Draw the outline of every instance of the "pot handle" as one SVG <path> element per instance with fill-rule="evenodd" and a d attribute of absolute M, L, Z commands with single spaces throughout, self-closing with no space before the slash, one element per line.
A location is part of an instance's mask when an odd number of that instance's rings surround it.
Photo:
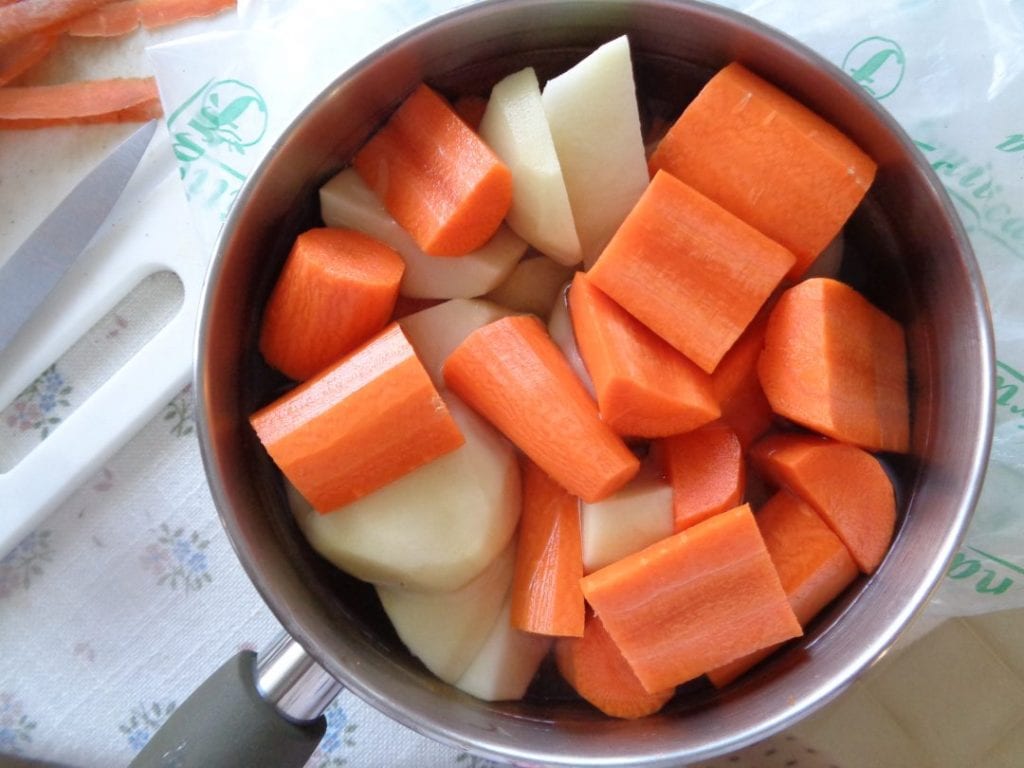
<path fill-rule="evenodd" d="M 341 685 L 287 635 L 281 635 L 259 658 L 253 651 L 243 651 L 227 662 L 207 679 L 172 715 L 131 763 L 131 768 L 188 768 L 272 766 L 286 768 L 305 766 L 327 729 L 324 711 L 342 689 Z"/>

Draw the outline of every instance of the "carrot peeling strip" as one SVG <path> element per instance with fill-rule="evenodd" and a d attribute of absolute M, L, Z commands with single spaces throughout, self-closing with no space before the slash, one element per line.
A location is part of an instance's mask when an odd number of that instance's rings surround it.
<path fill-rule="evenodd" d="M 52 51 L 58 39 L 56 34 L 41 32 L 4 44 L 0 46 L 0 86 L 5 85 L 21 75 L 40 62 Z"/>
<path fill-rule="evenodd" d="M 162 111 L 154 77 L 146 77 L 73 82 L 59 85 L 0 87 L 0 128 L 34 128 L 55 125 L 87 123 L 143 122 L 160 116 Z"/>
<path fill-rule="evenodd" d="M 581 638 L 561 638 L 556 641 L 554 650 L 557 668 L 562 676 L 580 696 L 606 715 L 626 719 L 636 719 L 659 711 L 675 693 L 674 686 L 651 694 L 645 690 L 598 617 L 589 615 Z"/>
<path fill-rule="evenodd" d="M 522 315 L 503 318 L 475 330 L 449 355 L 442 372 L 448 387 L 496 427 L 565 489 L 586 501 L 597 501 L 612 494 L 638 472 L 640 463 L 620 438 L 599 417 L 597 407 L 542 324 L 535 317 Z"/>
<path fill-rule="evenodd" d="M 717 421 L 695 430 L 666 438 L 661 443 L 663 460 L 667 476 L 672 486 L 674 530 L 678 532 L 715 515 L 739 505 L 742 501 L 746 480 L 746 467 L 741 444 L 735 432 L 725 423 Z"/>
<path fill-rule="evenodd" d="M 260 350 L 267 362 L 294 380 L 302 381 L 316 374 L 382 329 L 392 314 L 405 265 L 398 253 L 380 241 L 354 230 L 339 228 L 316 228 L 298 235 L 266 306 L 259 341 Z"/>
<path fill-rule="evenodd" d="M 395 323 L 326 370 L 249 417 L 261 442 L 282 472 L 318 512 L 327 513 L 361 497 L 464 444 L 464 438 L 400 327 Z"/>
<path fill-rule="evenodd" d="M 788 434 L 775 434 L 764 438 L 751 449 L 750 456 L 754 469 L 775 485 L 787 488 L 812 506 L 846 546 L 862 571 L 869 574 L 875 570 L 887 552 L 894 533 L 896 514 L 895 492 L 891 480 L 878 460 L 868 452 L 854 446 L 815 436 Z"/>
<path fill-rule="evenodd" d="M 188 20 L 213 16 L 236 6 L 236 0 L 137 0 L 139 11 L 139 16 L 143 27 L 147 29 L 154 29 L 182 22 Z"/>
<path fill-rule="evenodd" d="M 797 497 L 784 490 L 772 497 L 756 515 L 756 521 L 790 604 L 801 625 L 806 627 L 813 617 L 847 588 L 858 575 L 858 569 L 849 551 L 812 508 Z M 778 646 L 763 649 L 708 672 L 707 676 L 717 688 L 723 687 L 776 650 Z"/>
<path fill-rule="evenodd" d="M 876 175 L 876 163 L 830 123 L 735 61 L 716 73 L 678 119 L 649 160 L 652 171 L 666 170 L 790 250 L 797 257 L 787 276 L 797 280 L 837 234 L 863 198 Z"/>
<path fill-rule="evenodd" d="M 523 491 L 522 510 L 519 525 L 515 568 L 511 590 L 511 623 L 516 629 L 551 636 L 582 636 L 584 632 L 585 605 L 579 582 L 583 574 L 579 501 L 528 459 L 523 459 Z"/>
<path fill-rule="evenodd" d="M 579 272 L 574 276 L 568 295 L 569 305 L 576 342 L 595 389 L 601 416 L 619 435 L 654 438 L 689 431 L 718 418 L 720 410 L 713 393 L 710 376 L 641 323 L 595 286 L 585 273 Z"/>
<path fill-rule="evenodd" d="M 129 34 L 140 26 L 150 30 L 193 19 L 213 16 L 236 6 L 236 0 L 116 0 L 73 20 L 66 30 L 69 35 L 81 37 L 113 37 Z"/>
<path fill-rule="evenodd" d="M 21 0 L 11 4 L 0 6 L 0 44 L 4 44 L 41 31 L 57 31 L 70 21 L 112 1 L 110 0 Z"/>
<path fill-rule="evenodd" d="M 758 361 L 758 375 L 764 392 L 774 412 L 802 426 L 839 440 L 873 451 L 906 452 L 909 448 L 909 424 L 908 367 L 905 333 L 901 325 L 872 304 L 850 286 L 829 278 L 813 278 L 802 282 L 784 292 L 769 315 L 763 350 Z"/>
<path fill-rule="evenodd" d="M 368 140 L 355 156 L 353 163 L 356 170 L 400 225 L 407 230 L 423 251 L 435 256 L 460 256 L 479 248 L 495 234 L 512 204 L 512 178 L 508 168 L 437 92 L 422 83 L 402 104 L 383 127 Z"/>
<path fill-rule="evenodd" d="M 67 34 L 77 37 L 114 37 L 129 34 L 138 28 L 141 22 L 138 0 L 117 0 L 79 17 L 72 21 L 66 29 Z"/>
<path fill-rule="evenodd" d="M 791 253 L 687 185 L 660 170 L 588 273 L 594 285 L 704 370 L 710 373 L 752 320 L 795 260 Z"/>
<path fill-rule="evenodd" d="M 717 515 L 584 577 L 581 584 L 585 596 L 647 692 L 654 693 L 683 683 L 737 658 L 802 634 L 748 504 Z"/>

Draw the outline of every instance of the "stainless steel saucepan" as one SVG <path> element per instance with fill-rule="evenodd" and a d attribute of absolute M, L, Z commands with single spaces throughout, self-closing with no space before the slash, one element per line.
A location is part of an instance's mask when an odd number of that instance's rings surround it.
<path fill-rule="evenodd" d="M 342 684 L 383 712 L 421 733 L 492 759 L 534 765 L 676 766 L 721 755 L 766 737 L 825 705 L 882 655 L 923 604 L 942 575 L 972 512 L 986 464 L 992 429 L 993 342 L 984 289 L 968 240 L 941 185 L 911 141 L 884 110 L 840 71 L 798 43 L 737 13 L 684 0 L 500 0 L 469 5 L 411 31 L 339 76 L 286 130 L 244 188 L 225 227 L 208 276 L 195 352 L 195 382 L 200 440 L 212 492 L 229 537 L 252 581 L 293 639 L 261 659 L 258 676 L 251 655 L 234 659 L 186 705 L 140 759 L 140 764 L 209 765 L 302 765 L 323 728 L 320 712 Z M 256 342 L 262 307 L 296 233 L 318 224 L 317 187 L 338 170 L 414 86 L 424 79 L 447 94 L 485 93 L 501 76 L 532 64 L 543 81 L 622 32 L 630 35 L 640 99 L 651 114 L 686 103 L 717 68 L 737 58 L 836 124 L 880 163 L 876 184 L 845 230 L 844 277 L 907 326 L 912 375 L 913 443 L 911 455 L 890 460 L 903 509 L 891 552 L 875 575 L 861 580 L 812 625 L 804 638 L 722 692 L 692 684 L 657 715 L 630 722 L 607 719 L 581 703 L 543 692 L 523 702 L 493 704 L 474 699 L 435 679 L 402 647 L 369 587 L 347 577 L 318 557 L 305 542 L 287 509 L 281 481 L 246 421 L 249 414 L 281 392 L 282 382 L 262 363 Z M 181 735 L 185 725 L 199 727 L 198 734 Z M 270 703 L 253 690 L 255 676 Z"/>

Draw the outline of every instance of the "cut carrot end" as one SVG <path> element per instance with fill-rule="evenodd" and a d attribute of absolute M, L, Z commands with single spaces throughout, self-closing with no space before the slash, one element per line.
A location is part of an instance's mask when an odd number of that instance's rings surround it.
<path fill-rule="evenodd" d="M 720 411 L 713 394 L 710 377 L 592 284 L 585 273 L 579 272 L 573 278 L 568 297 L 576 343 L 595 387 L 601 418 L 623 436 L 660 437 L 694 429 L 717 418 Z"/>
<path fill-rule="evenodd" d="M 317 228 L 300 234 L 294 244 L 267 304 L 261 329 L 260 350 L 267 362 L 293 379 L 302 381 L 316 374 L 382 329 L 392 314 L 405 266 L 400 256 L 387 245 L 357 231 L 338 228 Z"/>
<path fill-rule="evenodd" d="M 682 683 L 744 655 L 800 635 L 801 629 L 787 600 L 748 505 L 740 506 L 704 521 L 585 577 L 581 582 L 584 594 L 647 692 L 656 692 Z"/>
<path fill-rule="evenodd" d="M 635 719 L 656 713 L 672 698 L 675 688 L 669 688 L 653 693 L 646 691 L 597 616 L 592 615 L 587 618 L 582 638 L 563 638 L 555 642 L 556 665 L 561 675 L 579 695 L 606 715 L 626 719 Z"/>
<path fill-rule="evenodd" d="M 895 494 L 891 481 L 879 461 L 869 453 L 854 446 L 815 436 L 779 434 L 766 437 L 751 449 L 751 459 L 755 469 L 776 485 L 786 488 L 812 506 L 845 545 L 861 570 L 870 574 L 877 568 L 887 552 L 894 533 L 896 514 Z"/>
<path fill-rule="evenodd" d="M 403 103 L 387 122 L 356 154 L 352 165 L 400 225 L 405 228 L 424 251 L 434 256 L 459 256 L 479 248 L 494 235 L 512 204 L 512 182 L 509 170 L 455 112 L 442 97 L 426 85 L 420 85 Z"/>
<path fill-rule="evenodd" d="M 268 453 L 288 479 L 318 512 L 327 513 L 363 496 L 422 465 L 459 447 L 465 440 L 399 326 L 395 323 L 329 368 L 251 416 L 250 421 Z"/>
<path fill-rule="evenodd" d="M 661 442 L 666 473 L 673 488 L 673 509 L 674 527 L 677 532 L 741 504 L 746 482 L 746 470 L 742 447 L 736 433 L 724 422 L 715 422 L 690 432 L 670 437 Z"/>
<path fill-rule="evenodd" d="M 653 171 L 666 170 L 790 250 L 796 258 L 787 276 L 797 280 L 841 229 L 871 186 L 877 165 L 847 137 L 811 110 L 737 63 L 732 63 L 715 74 L 664 137 L 649 161 Z"/>
<path fill-rule="evenodd" d="M 712 387 L 721 410 L 721 420 L 733 429 L 743 448 L 747 448 L 770 429 L 774 420 L 774 414 L 761 386 L 757 371 L 757 365 L 764 343 L 764 336 L 767 325 L 768 313 L 763 311 L 748 327 L 722 359 L 712 374 Z"/>
<path fill-rule="evenodd" d="M 793 263 L 794 255 L 687 185 L 664 172 L 658 172 L 588 274 L 594 285 L 705 371 L 711 373 L 751 321 Z"/>
<path fill-rule="evenodd" d="M 450 354 L 442 372 L 447 386 L 492 423 L 520 449 L 572 494 L 590 502 L 606 497 L 626 483 L 639 470 L 639 462 L 622 441 L 600 418 L 595 404 L 542 324 L 533 316 L 512 316 L 497 320 L 474 331 Z"/>
<path fill-rule="evenodd" d="M 756 520 L 781 583 L 796 617 L 804 628 L 826 606 L 845 590 L 858 575 L 858 569 L 848 550 L 811 507 L 784 489 L 772 497 L 756 515 Z M 707 672 L 707 676 L 716 687 L 724 687 L 777 649 L 774 645 Z"/>
<path fill-rule="evenodd" d="M 759 381 L 774 412 L 798 424 L 828 436 L 873 451 L 906 452 L 909 448 L 909 409 L 906 341 L 902 326 L 873 305 L 851 287 L 830 278 L 812 278 L 785 291 L 769 316 L 764 345 L 758 364 Z"/>
<path fill-rule="evenodd" d="M 511 594 L 511 621 L 515 628 L 537 634 L 556 636 L 582 636 L 584 632 L 585 605 L 579 581 L 583 574 L 581 542 L 579 501 L 532 462 L 525 458 L 523 462 L 523 506 L 519 525 L 515 568 Z"/>

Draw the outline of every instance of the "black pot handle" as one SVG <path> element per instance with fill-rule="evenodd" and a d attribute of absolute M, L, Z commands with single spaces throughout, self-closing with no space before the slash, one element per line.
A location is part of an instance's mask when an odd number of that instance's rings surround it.
<path fill-rule="evenodd" d="M 342 687 L 291 638 L 283 636 L 258 660 L 253 651 L 243 651 L 227 662 L 213 674 L 175 711 L 131 763 L 131 768 L 245 768 L 302 768 L 316 749 L 326 729 L 325 709 L 340 691 Z"/>

